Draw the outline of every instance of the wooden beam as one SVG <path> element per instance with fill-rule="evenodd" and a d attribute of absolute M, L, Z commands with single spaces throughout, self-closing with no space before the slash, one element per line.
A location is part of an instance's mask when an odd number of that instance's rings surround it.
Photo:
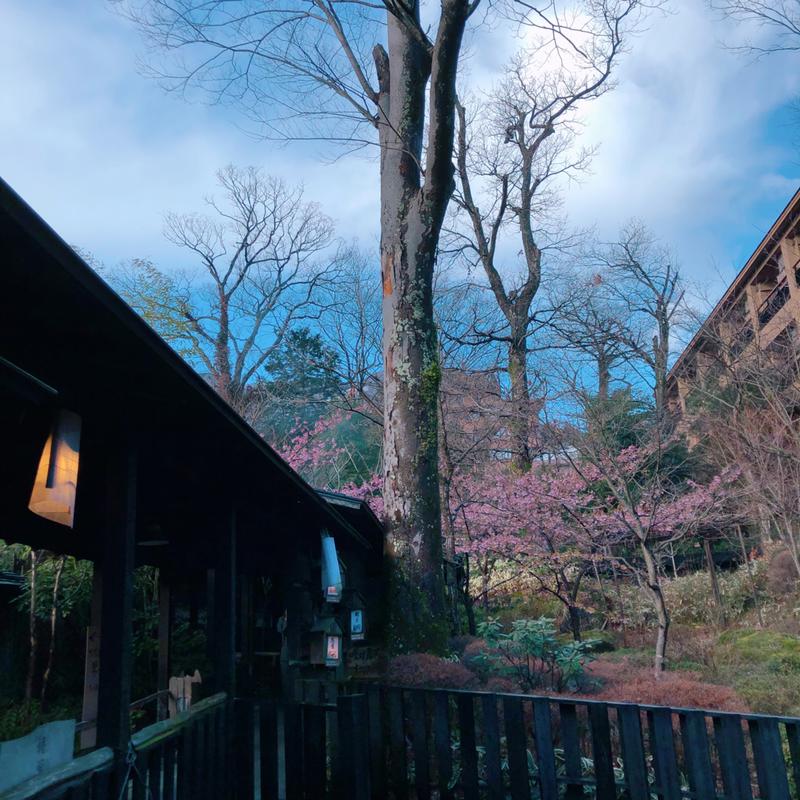
<path fill-rule="evenodd" d="M 107 501 L 103 547 L 100 649 L 100 674 L 98 692 L 97 745 L 111 747 L 119 752 L 126 751 L 130 733 L 129 706 L 131 698 L 132 660 L 132 614 L 133 576 L 135 553 L 136 491 L 136 455 L 131 443 L 122 439 L 112 451 L 109 461 L 107 475 Z"/>
<path fill-rule="evenodd" d="M 213 594 L 214 646 L 213 658 L 214 672 L 214 688 L 216 692 L 226 692 L 232 699 L 235 689 L 235 635 L 236 615 L 235 610 L 236 588 L 236 511 L 233 508 L 224 516 L 218 539 L 218 558 L 214 574 Z"/>
<path fill-rule="evenodd" d="M 171 593 L 170 586 L 165 577 L 163 569 L 159 569 L 159 612 L 158 635 L 158 665 L 157 688 L 160 692 L 165 692 L 168 688 L 170 673 L 171 627 Z M 161 694 L 158 701 L 158 720 L 166 719 L 168 712 L 168 699 L 166 694 Z"/>

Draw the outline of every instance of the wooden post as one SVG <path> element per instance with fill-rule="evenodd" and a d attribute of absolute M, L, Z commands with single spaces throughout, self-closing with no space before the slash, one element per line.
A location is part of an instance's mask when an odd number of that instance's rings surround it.
<path fill-rule="evenodd" d="M 91 611 L 90 624 L 86 632 L 87 639 L 85 663 L 84 684 L 82 716 L 82 721 L 95 723 L 92 727 L 82 730 L 80 737 L 80 749 L 95 748 L 97 731 L 96 726 L 98 702 L 99 663 L 100 633 L 102 606 L 102 569 L 99 562 L 93 564 Z"/>
<path fill-rule="evenodd" d="M 214 646 L 213 659 L 215 692 L 224 691 L 233 699 L 235 688 L 235 628 L 236 616 L 235 612 L 236 584 L 236 518 L 235 511 L 231 509 L 220 532 L 217 563 L 214 573 L 213 608 Z"/>
<path fill-rule="evenodd" d="M 136 495 L 136 456 L 129 442 L 123 439 L 111 456 L 108 471 L 106 522 L 103 534 L 102 587 L 100 649 L 100 674 L 98 692 L 97 746 L 110 746 L 119 752 L 126 751 L 130 733 L 129 706 L 131 695 L 132 660 L 132 604 L 135 545 Z"/>
<path fill-rule="evenodd" d="M 171 624 L 171 596 L 170 587 L 164 575 L 163 569 L 159 569 L 159 612 L 158 635 L 158 665 L 157 688 L 161 693 L 168 690 L 170 674 Z M 168 713 L 168 698 L 166 694 L 160 694 L 158 701 L 158 720 L 167 719 Z"/>
<path fill-rule="evenodd" d="M 239 621 L 240 639 L 240 650 L 241 654 L 239 675 L 240 681 L 239 691 L 241 695 L 253 695 L 254 629 L 254 578 L 250 575 L 240 575 L 240 617 Z"/>

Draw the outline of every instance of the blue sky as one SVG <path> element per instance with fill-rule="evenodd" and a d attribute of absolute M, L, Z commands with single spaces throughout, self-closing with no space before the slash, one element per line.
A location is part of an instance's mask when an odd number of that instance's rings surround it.
<path fill-rule="evenodd" d="M 337 221 L 338 234 L 370 246 L 378 240 L 377 161 L 359 155 L 332 161 L 322 150 L 258 140 L 244 130 L 245 122 L 230 108 L 192 104 L 167 94 L 136 67 L 144 49 L 137 33 L 102 0 L 6 0 L 0 32 L 0 174 L 65 238 L 109 264 L 134 257 L 151 257 L 164 267 L 185 266 L 182 255 L 162 239 L 162 219 L 165 212 L 201 210 L 203 196 L 214 190 L 214 170 L 228 163 L 254 165 L 305 184 L 308 199 L 315 200 Z M 630 216 L 639 216 L 674 247 L 688 277 L 719 294 L 800 184 L 800 120 L 789 107 L 800 92 L 800 70 L 791 55 L 751 62 L 720 46 L 747 33 L 718 21 L 700 0 L 673 0 L 670 13 L 656 17 L 635 41 L 618 74 L 619 86 L 588 111 L 584 142 L 599 145 L 590 176 L 568 189 L 565 206 L 573 225 L 595 226 L 602 237 L 609 237 Z M 498 63 L 498 50 L 474 36 L 468 69 L 489 76 Z"/>

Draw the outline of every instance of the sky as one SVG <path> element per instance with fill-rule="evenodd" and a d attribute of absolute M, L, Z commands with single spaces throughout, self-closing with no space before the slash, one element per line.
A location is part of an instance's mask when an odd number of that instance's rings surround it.
<path fill-rule="evenodd" d="M 186 266 L 185 257 L 162 237 L 164 213 L 202 211 L 203 198 L 214 190 L 214 171 L 225 164 L 252 165 L 305 185 L 306 196 L 334 218 L 339 236 L 373 247 L 378 237 L 378 164 L 373 157 L 353 156 L 333 159 L 331 150 L 257 139 L 233 108 L 192 103 L 166 92 L 139 68 L 145 50 L 137 32 L 103 0 L 4 0 L 0 42 L 0 175 L 68 241 L 109 265 L 135 257 L 152 259 L 166 269 Z M 668 13 L 653 15 L 622 62 L 616 88 L 588 109 L 582 143 L 599 147 L 589 174 L 566 190 L 565 209 L 573 226 L 592 227 L 607 240 L 628 218 L 638 217 L 675 250 L 687 277 L 715 295 L 720 294 L 800 184 L 800 117 L 791 106 L 800 93 L 800 69 L 791 53 L 754 62 L 723 47 L 750 32 L 720 21 L 701 0 L 671 0 Z M 491 38 L 472 37 L 467 69 L 487 77 L 502 64 L 504 48 Z"/>

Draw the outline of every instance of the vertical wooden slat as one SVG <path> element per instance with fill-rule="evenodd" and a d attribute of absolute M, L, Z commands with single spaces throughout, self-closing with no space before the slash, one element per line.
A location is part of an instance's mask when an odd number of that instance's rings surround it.
<path fill-rule="evenodd" d="M 162 763 L 163 745 L 157 745 L 149 752 L 148 763 L 148 775 L 147 779 L 148 785 L 148 800 L 161 800 L 162 796 L 162 783 L 161 779 L 162 771 Z"/>
<path fill-rule="evenodd" d="M 324 797 L 326 786 L 325 715 L 324 709 L 317 705 L 306 705 L 302 707 L 303 739 L 303 781 L 304 797 L 308 800 Z"/>
<path fill-rule="evenodd" d="M 485 756 L 486 777 L 489 800 L 505 800 L 505 795 L 501 765 L 500 737 L 496 695 L 490 694 L 481 696 L 483 727 L 483 741 Z"/>
<path fill-rule="evenodd" d="M 780 732 L 777 722 L 773 719 L 748 720 L 759 788 L 761 796 L 767 800 L 789 800 L 790 794 L 787 776 L 787 769 L 784 759 Z"/>
<path fill-rule="evenodd" d="M 294 703 L 288 703 L 283 706 L 285 768 L 286 790 L 286 800 L 301 800 L 302 794 L 302 774 L 303 770 L 302 755 L 302 740 L 301 707 Z"/>
<path fill-rule="evenodd" d="M 638 706 L 631 705 L 617 706 L 617 714 L 619 725 L 623 763 L 626 784 L 631 800 L 649 800 L 650 796 L 648 784 L 647 769 L 644 750 L 641 721 L 641 713 Z"/>
<path fill-rule="evenodd" d="M 530 789 L 527 756 L 527 739 L 524 720 L 522 701 L 518 697 L 503 696 L 503 707 L 508 757 L 511 800 L 530 800 L 531 793 Z"/>
<path fill-rule="evenodd" d="M 785 727 L 787 739 L 792 765 L 792 772 L 794 780 L 794 788 L 796 796 L 800 796 L 800 723 L 786 723 Z"/>
<path fill-rule="evenodd" d="M 255 744 L 254 740 L 255 726 L 254 714 L 255 706 L 250 700 L 236 700 L 235 705 L 236 733 L 236 762 L 235 779 L 237 783 L 237 796 L 246 800 L 254 796 L 254 770 Z M 184 795 L 179 796 L 183 800 Z"/>
<path fill-rule="evenodd" d="M 386 769 L 386 758 L 384 742 L 383 707 L 380 687 L 370 686 L 367 691 L 369 722 L 369 735 L 371 782 L 374 795 L 381 798 L 386 795 L 387 780 Z"/>
<path fill-rule="evenodd" d="M 215 717 L 217 745 L 215 788 L 215 796 L 223 800 L 228 796 L 230 789 L 227 785 L 229 778 L 229 773 L 227 769 L 228 747 L 227 702 L 218 708 Z"/>
<path fill-rule="evenodd" d="M 337 710 L 339 727 L 340 751 L 340 776 L 342 783 L 340 798 L 350 800 L 371 800 L 370 775 L 368 764 L 367 698 L 363 695 L 341 695 L 337 701 Z"/>
<path fill-rule="evenodd" d="M 136 761 L 136 768 L 131 771 L 130 780 L 133 800 L 145 800 L 147 791 L 146 783 L 148 770 L 148 761 L 149 751 L 137 752 Z"/>
<path fill-rule="evenodd" d="M 430 800 L 430 763 L 428 749 L 426 698 L 424 692 L 417 690 L 409 693 L 410 707 L 410 716 L 412 739 L 412 749 L 414 760 L 414 772 L 417 800 Z"/>
<path fill-rule="evenodd" d="M 433 693 L 434 703 L 434 738 L 437 768 L 437 777 L 440 800 L 452 800 L 453 794 L 449 786 L 452 777 L 452 756 L 450 726 L 450 702 L 448 692 L 440 690 Z"/>
<path fill-rule="evenodd" d="M 616 798 L 615 777 L 613 767 L 613 758 L 611 746 L 611 736 L 607 705 L 594 703 L 589 705 L 588 712 L 591 732 L 595 779 L 597 797 L 607 798 Z"/>
<path fill-rule="evenodd" d="M 578 730 L 576 707 L 574 703 L 558 703 L 560 723 L 561 742 L 564 753 L 565 765 L 565 772 L 567 780 L 565 796 L 566 800 L 572 800 L 583 797 L 580 744 Z"/>
<path fill-rule="evenodd" d="M 555 766 L 555 758 L 553 745 L 551 712 L 549 701 L 543 698 L 533 699 L 534 725 L 534 731 L 540 789 L 542 800 L 558 800 L 558 789 Z"/>
<path fill-rule="evenodd" d="M 680 781 L 672 725 L 672 711 L 667 708 L 655 708 L 648 710 L 648 717 L 651 747 L 655 766 L 656 780 L 661 797 L 665 800 L 680 800 L 681 794 Z"/>
<path fill-rule="evenodd" d="M 259 739 L 260 783 L 262 797 L 269 799 L 278 797 L 278 718 L 276 702 L 269 700 L 262 700 L 259 705 L 259 727 L 260 735 Z M 246 796 L 245 800 L 250 800 Z"/>
<path fill-rule="evenodd" d="M 387 693 L 387 701 L 389 712 L 389 731 L 391 762 L 391 786 L 393 795 L 399 800 L 405 800 L 408 796 L 406 754 L 406 745 L 403 708 L 403 699 L 401 691 L 397 689 L 389 689 Z"/>
<path fill-rule="evenodd" d="M 178 779 L 178 794 L 179 800 L 193 800 L 193 789 L 194 733 L 194 727 L 188 723 L 184 728 L 181 739 L 180 760 Z M 240 773 L 240 778 L 245 778 L 244 771 Z M 243 713 L 245 710 L 245 704 L 242 705 Z M 246 729 L 246 722 L 241 728 Z"/>
<path fill-rule="evenodd" d="M 745 746 L 741 720 L 738 715 L 727 715 L 714 717 L 715 736 L 719 758 L 723 784 L 726 796 L 730 800 L 753 800 L 749 772 L 747 755 Z"/>
<path fill-rule="evenodd" d="M 464 800 L 478 800 L 478 764 L 476 747 L 475 726 L 473 698 L 470 694 L 463 693 L 456 696 L 458 715 L 461 768 L 461 782 Z"/>
<path fill-rule="evenodd" d="M 163 800 L 175 800 L 175 771 L 177 751 L 177 736 L 165 742 L 164 752 L 163 773 Z"/>
<path fill-rule="evenodd" d="M 204 719 L 200 718 L 193 721 L 191 725 L 194 729 L 194 740 L 195 749 L 193 757 L 193 776 L 192 778 L 193 790 L 192 800 L 206 800 L 208 793 L 206 751 L 206 735 Z"/>
<path fill-rule="evenodd" d="M 685 765 L 690 789 L 698 798 L 715 796 L 716 785 L 711 758 L 705 714 L 701 711 L 681 712 L 680 721 Z"/>
<path fill-rule="evenodd" d="M 91 794 L 92 800 L 111 800 L 111 786 L 112 768 L 109 766 L 93 774 L 91 778 Z M 174 798 L 168 798 L 167 800 L 174 800 Z"/>

